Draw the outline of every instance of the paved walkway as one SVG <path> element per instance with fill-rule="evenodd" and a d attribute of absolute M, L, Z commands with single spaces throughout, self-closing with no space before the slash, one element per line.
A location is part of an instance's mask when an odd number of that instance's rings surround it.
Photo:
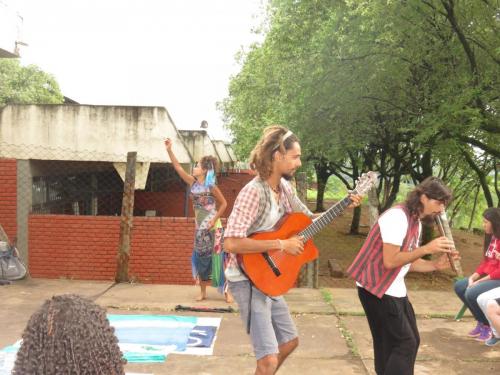
<path fill-rule="evenodd" d="M 280 370 L 281 374 L 293 375 L 320 374 L 373 374 L 373 355 L 368 327 L 357 298 L 355 289 L 294 289 L 286 297 L 300 333 L 300 346 Z M 75 293 L 94 298 L 111 313 L 172 313 L 176 305 L 226 307 L 224 300 L 213 289 L 209 291 L 209 300 L 202 303 L 194 302 L 198 290 L 192 286 L 130 284 L 113 285 L 105 282 L 31 279 L 0 287 L 0 300 L 2 304 L 0 311 L 0 347 L 8 345 L 19 339 L 28 319 L 44 300 L 55 294 Z M 461 322 L 455 322 L 443 316 L 453 316 L 461 305 L 452 293 L 445 293 L 420 291 L 409 294 L 419 318 L 418 322 L 422 338 L 422 343 L 417 360 L 416 374 L 470 374 L 477 370 L 483 373 L 500 370 L 500 347 L 489 348 L 464 336 L 473 324 L 470 317 Z M 248 338 L 237 314 L 189 313 L 189 315 L 220 316 L 222 320 L 213 356 L 203 357 L 180 355 L 170 355 L 164 364 L 127 364 L 127 371 L 161 374 L 253 374 L 255 362 Z"/>

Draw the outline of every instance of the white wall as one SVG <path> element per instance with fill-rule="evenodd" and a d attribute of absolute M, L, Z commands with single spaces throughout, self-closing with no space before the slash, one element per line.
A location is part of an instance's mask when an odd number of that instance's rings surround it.
<path fill-rule="evenodd" d="M 202 157 L 207 155 L 211 155 L 219 159 L 217 152 L 209 136 L 205 130 L 180 130 L 180 132 L 183 137 L 184 143 L 185 143 L 195 162 L 199 161 Z"/>
<path fill-rule="evenodd" d="M 180 163 L 187 164 L 192 163 L 191 157 L 166 109 L 161 107 L 103 106 L 77 105 L 8 105 L 0 108 L 0 157 L 20 159 L 63 160 L 74 160 L 124 162 L 128 151 L 137 151 L 137 162 L 169 162 L 163 141 L 166 137 L 173 138 L 176 155 Z"/>
<path fill-rule="evenodd" d="M 225 165 L 232 164 L 235 160 L 232 159 L 228 151 L 224 142 L 225 141 L 219 140 L 214 140 L 213 143 L 221 160 Z"/>

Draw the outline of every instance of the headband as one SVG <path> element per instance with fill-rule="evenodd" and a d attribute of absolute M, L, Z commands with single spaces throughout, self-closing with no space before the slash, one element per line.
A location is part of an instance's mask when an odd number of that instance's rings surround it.
<path fill-rule="evenodd" d="M 282 138 L 281 142 L 274 146 L 273 151 L 273 152 L 279 148 L 280 147 L 280 143 L 284 143 L 286 139 L 290 137 L 293 133 L 292 131 L 288 130 L 284 135 Z"/>
<path fill-rule="evenodd" d="M 293 135 L 293 132 L 289 130 L 288 130 L 286 134 L 284 135 L 282 140 L 283 142 L 292 135 Z"/>

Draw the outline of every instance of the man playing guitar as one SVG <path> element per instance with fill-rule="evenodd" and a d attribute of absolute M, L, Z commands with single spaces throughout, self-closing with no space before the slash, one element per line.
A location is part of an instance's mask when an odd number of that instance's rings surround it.
<path fill-rule="evenodd" d="M 311 217 L 312 213 L 299 199 L 289 183 L 295 172 L 301 165 L 301 150 L 298 138 L 290 131 L 284 127 L 275 125 L 265 129 L 263 135 L 253 150 L 250 157 L 251 166 L 258 175 L 241 190 L 236 200 L 226 228 L 224 246 L 226 251 L 230 253 L 230 261 L 225 273 L 229 288 L 239 307 L 240 314 L 250 336 L 257 362 L 255 374 L 261 375 L 274 374 L 286 358 L 298 345 L 298 337 L 296 329 L 283 296 L 270 297 L 255 287 L 246 276 L 237 259 L 236 254 L 264 253 L 271 249 L 279 249 L 284 253 L 291 255 L 300 255 L 304 249 L 303 236 L 295 236 L 285 239 L 257 239 L 247 238 L 253 233 L 271 230 L 285 214 L 293 212 L 302 212 Z M 360 196 L 352 194 L 350 207 L 358 206 L 361 200 Z"/>

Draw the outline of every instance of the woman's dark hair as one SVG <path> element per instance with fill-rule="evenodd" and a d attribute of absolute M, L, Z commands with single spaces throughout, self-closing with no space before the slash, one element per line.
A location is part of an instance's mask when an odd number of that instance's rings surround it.
<path fill-rule="evenodd" d="M 500 208 L 492 208 L 494 207 L 486 209 L 483 213 L 483 217 L 490 222 L 492 226 L 492 230 L 493 234 L 485 233 L 484 248 L 484 253 L 489 246 L 492 236 L 492 235 L 496 237 L 496 238 L 500 238 Z"/>
<path fill-rule="evenodd" d="M 12 374 L 16 375 L 37 374 L 50 375 L 69 374 L 92 375 L 102 374 L 107 375 L 123 375 L 125 361 L 122 357 L 114 331 L 106 317 L 106 311 L 91 301 L 79 296 L 68 294 L 53 297 L 45 302 L 31 317 L 22 335 L 22 343 L 18 353 Z"/>
<path fill-rule="evenodd" d="M 423 210 L 423 206 L 420 200 L 421 197 L 424 193 L 428 198 L 437 200 L 443 202 L 446 206 L 450 202 L 452 198 L 452 194 L 450 189 L 446 186 L 442 180 L 436 177 L 431 176 L 428 177 L 413 189 L 408 195 L 405 202 L 406 205 L 412 215 L 417 215 Z"/>
<path fill-rule="evenodd" d="M 274 152 L 278 151 L 284 154 L 287 150 L 291 149 L 294 143 L 299 141 L 298 137 L 292 133 L 286 136 L 289 131 L 287 128 L 279 125 L 273 125 L 264 129 L 262 136 L 252 151 L 250 157 L 250 165 L 252 169 L 256 171 L 261 179 L 266 179 L 272 174 L 272 164 Z"/>
<path fill-rule="evenodd" d="M 200 160 L 199 165 L 202 169 L 208 171 L 208 170 L 213 168 L 214 169 L 214 173 L 217 169 L 218 161 L 216 160 L 218 159 L 213 156 L 209 155 L 205 156 L 203 156 Z"/>

